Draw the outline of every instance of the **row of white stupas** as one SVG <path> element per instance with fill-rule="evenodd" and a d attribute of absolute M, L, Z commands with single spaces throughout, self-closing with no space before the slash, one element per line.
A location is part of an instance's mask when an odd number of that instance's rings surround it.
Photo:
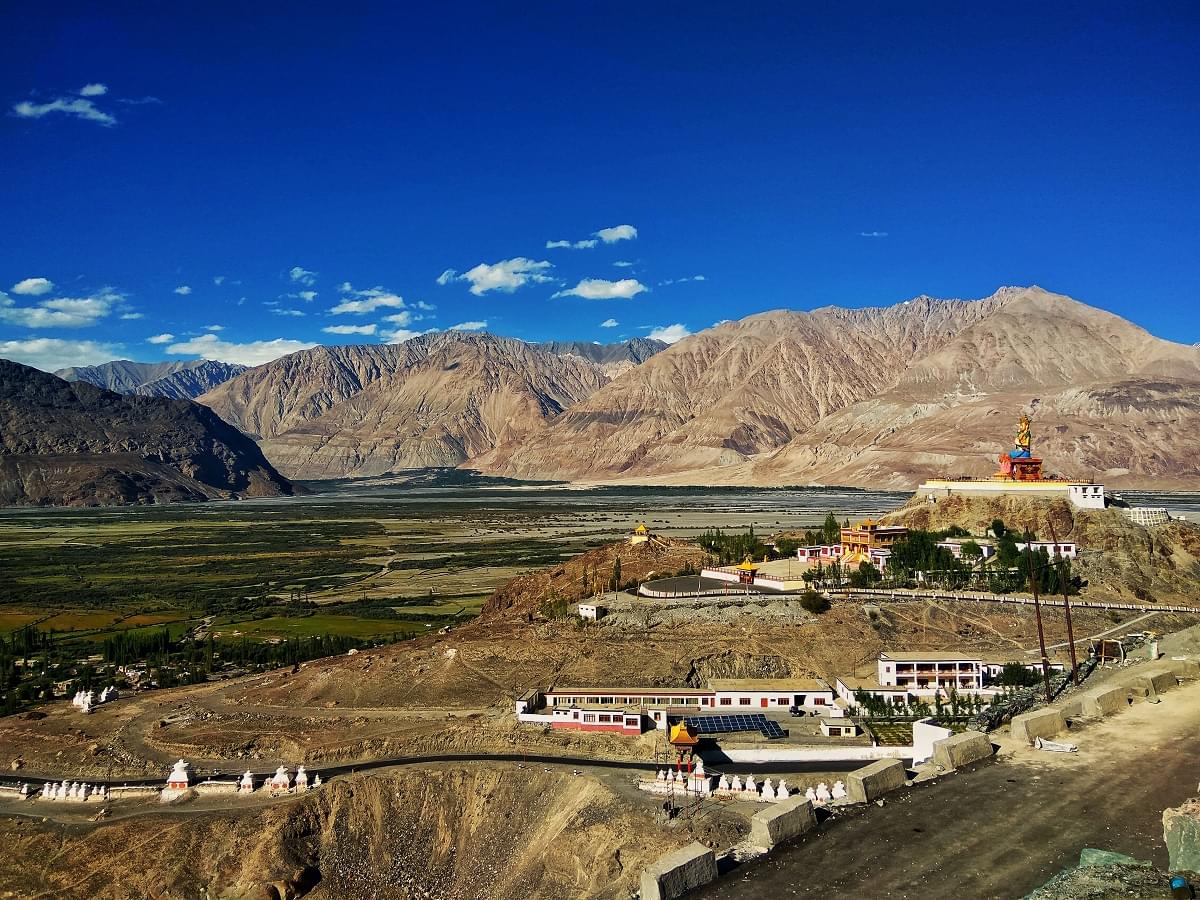
<path fill-rule="evenodd" d="M 117 699 L 118 692 L 115 686 L 107 686 L 97 696 L 94 690 L 81 691 L 77 692 L 72 701 L 72 705 L 84 713 L 91 713 L 95 706 Z"/>
<path fill-rule="evenodd" d="M 91 800 L 105 801 L 108 796 L 108 789 L 104 786 L 93 786 L 87 783 L 69 782 L 45 783 L 36 799 L 57 801 L 66 800 L 80 802 Z"/>
<path fill-rule="evenodd" d="M 319 773 L 315 775 L 310 784 L 309 776 L 304 766 L 298 766 L 294 779 L 286 766 L 280 765 L 272 776 L 264 782 L 263 787 L 272 793 L 305 792 L 311 788 L 319 788 L 322 783 Z M 178 794 L 188 790 L 190 786 L 190 779 L 187 762 L 181 759 L 174 764 L 172 771 L 168 777 L 165 791 Z M 255 789 L 254 774 L 248 769 L 237 783 L 237 793 L 252 793 Z"/>
<path fill-rule="evenodd" d="M 694 771 L 690 773 L 668 769 L 658 771 L 654 782 L 643 782 L 641 786 L 646 790 L 655 793 L 668 793 L 675 789 L 691 791 L 719 798 L 751 800 L 757 802 L 773 802 L 786 800 L 794 791 L 782 777 L 776 786 L 768 776 L 763 783 L 761 790 L 752 775 L 743 780 L 737 774 L 731 778 L 724 774 L 720 775 L 715 788 L 705 771 L 703 761 L 699 760 Z M 835 800 L 845 799 L 848 794 L 842 781 L 837 780 L 831 789 L 825 782 L 820 782 L 815 789 L 810 786 L 805 792 L 805 797 L 816 806 L 824 806 Z"/>

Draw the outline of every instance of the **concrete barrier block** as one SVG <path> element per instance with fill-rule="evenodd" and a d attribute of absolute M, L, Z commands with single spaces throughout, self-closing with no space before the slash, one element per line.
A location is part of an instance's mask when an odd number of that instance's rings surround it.
<path fill-rule="evenodd" d="M 687 892 L 716 880 L 718 873 L 714 851 L 698 842 L 694 842 L 688 846 L 664 855 L 645 869 L 641 875 L 640 896 L 643 900 L 674 900 Z"/>
<path fill-rule="evenodd" d="M 1100 718 L 1111 715 L 1128 706 L 1130 697 L 1129 688 L 1117 686 L 1096 688 L 1083 694 L 1081 698 L 1083 715 L 1094 718 Z"/>
<path fill-rule="evenodd" d="M 1036 710 L 1013 717 L 1011 721 L 1011 732 L 1014 738 L 1033 744 L 1038 737 L 1046 739 L 1052 738 L 1066 729 L 1065 719 L 1060 709 L 1052 707 Z"/>
<path fill-rule="evenodd" d="M 796 837 L 816 827 L 816 817 L 811 803 L 802 795 L 795 795 L 755 814 L 751 819 L 751 828 L 748 840 L 752 845 L 769 849 L 782 842 Z"/>
<path fill-rule="evenodd" d="M 934 763 L 946 770 L 952 770 L 991 757 L 993 750 L 991 742 L 987 735 L 976 731 L 966 731 L 935 742 L 933 759 Z"/>
<path fill-rule="evenodd" d="M 1058 704 L 1060 710 L 1065 720 L 1081 717 L 1083 715 L 1082 702 L 1081 698 L 1074 697 Z"/>
<path fill-rule="evenodd" d="M 1138 671 L 1130 672 L 1121 683 L 1126 686 L 1138 697 L 1153 697 L 1177 686 L 1178 682 L 1176 672 L 1169 666 L 1156 665 Z"/>
<path fill-rule="evenodd" d="M 885 793 L 903 785 L 907 775 L 904 764 L 898 759 L 888 759 L 875 762 L 846 775 L 846 788 L 850 802 L 863 803 L 873 801 Z"/>
<path fill-rule="evenodd" d="M 1182 659 L 1166 659 L 1162 661 L 1167 665 L 1175 672 L 1177 676 L 1189 678 L 1200 677 L 1200 659 L 1194 658 L 1186 658 Z"/>

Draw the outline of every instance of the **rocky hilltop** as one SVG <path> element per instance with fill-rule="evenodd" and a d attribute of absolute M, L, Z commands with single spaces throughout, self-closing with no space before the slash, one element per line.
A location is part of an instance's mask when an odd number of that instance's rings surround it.
<path fill-rule="evenodd" d="M 247 370 L 245 366 L 212 360 L 177 361 L 156 363 L 144 363 L 125 360 L 117 360 L 95 366 L 71 367 L 57 370 L 54 374 L 68 381 L 80 381 L 122 394 L 137 393 L 146 396 L 162 396 L 177 399 L 192 399 Z"/>
<path fill-rule="evenodd" d="M 274 433 L 262 442 L 268 457 L 292 478 L 324 478 L 348 475 L 376 475 L 403 468 L 456 465 L 480 456 L 500 444 L 518 445 L 564 410 L 601 388 L 609 380 L 595 363 L 574 356 L 549 353 L 518 340 L 463 332 L 446 332 L 419 337 L 387 349 L 395 352 L 393 368 L 312 416 L 315 407 L 291 412 L 287 430 L 274 425 Z"/>
<path fill-rule="evenodd" d="M 185 400 L 120 395 L 82 382 L 69 383 L 55 376 L 6 360 L 0 360 L 0 505 L 63 505 L 82 506 L 290 494 L 293 488 L 267 461 L 255 444 L 208 409 Z"/>
<path fill-rule="evenodd" d="M 518 445 L 504 445 L 471 464 L 488 472 L 524 477 L 746 484 L 826 483 L 904 488 L 936 474 L 990 475 L 996 455 L 1009 445 L 1016 410 L 1032 408 L 1039 454 L 1061 475 L 1102 477 L 1112 485 L 1200 486 L 1200 351 L 1158 339 L 1121 318 L 1034 286 L 1004 289 L 980 301 L 919 298 L 885 308 L 770 312 L 727 323 L 682 340 L 612 382 Z"/>

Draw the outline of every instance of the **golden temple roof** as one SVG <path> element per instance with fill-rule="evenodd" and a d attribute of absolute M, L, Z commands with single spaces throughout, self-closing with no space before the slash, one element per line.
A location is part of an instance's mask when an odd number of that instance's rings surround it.
<path fill-rule="evenodd" d="M 669 737 L 669 742 L 673 745 L 694 745 L 698 743 L 698 738 L 691 732 L 686 723 L 680 722 L 671 726 Z"/>

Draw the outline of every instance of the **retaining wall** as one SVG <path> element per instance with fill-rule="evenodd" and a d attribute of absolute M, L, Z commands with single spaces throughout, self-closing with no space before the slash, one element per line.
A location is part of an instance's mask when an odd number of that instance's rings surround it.
<path fill-rule="evenodd" d="M 802 794 L 791 797 L 755 814 L 751 819 L 749 842 L 755 846 L 770 849 L 782 842 L 796 837 L 816 827 L 816 817 L 811 803 Z"/>
<path fill-rule="evenodd" d="M 640 900 L 674 900 L 689 891 L 714 881 L 718 874 L 714 851 L 698 842 L 694 842 L 688 846 L 665 855 L 646 868 L 641 875 Z"/>
<path fill-rule="evenodd" d="M 907 778 L 905 765 L 900 760 L 881 760 L 847 774 L 845 783 L 849 800 L 858 803 L 866 803 L 874 800 L 886 793 L 902 786 Z"/>

